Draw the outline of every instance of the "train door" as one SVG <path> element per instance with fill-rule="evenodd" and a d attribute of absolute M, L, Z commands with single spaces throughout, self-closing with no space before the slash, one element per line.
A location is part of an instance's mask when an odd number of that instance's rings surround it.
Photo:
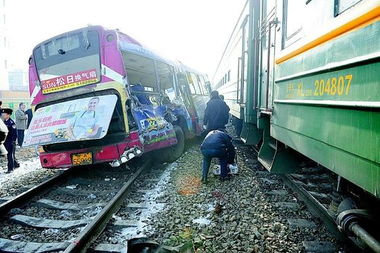
<path fill-rule="evenodd" d="M 240 105 L 246 105 L 247 93 L 248 70 L 248 58 L 249 51 L 248 53 L 249 35 L 249 23 L 248 21 L 249 19 L 247 14 L 241 26 L 241 54 L 239 58 L 238 59 L 239 63 L 238 64 L 238 68 L 237 97 L 238 95 L 237 100 Z"/>
<path fill-rule="evenodd" d="M 260 109 L 264 112 L 268 112 L 272 111 L 273 105 L 273 95 L 274 73 L 274 65 L 276 33 L 277 21 L 276 6 L 275 1 L 271 0 L 262 0 L 261 16 L 260 27 L 259 31 L 260 39 L 260 59 L 259 66 L 260 94 L 260 102 L 259 100 Z"/>

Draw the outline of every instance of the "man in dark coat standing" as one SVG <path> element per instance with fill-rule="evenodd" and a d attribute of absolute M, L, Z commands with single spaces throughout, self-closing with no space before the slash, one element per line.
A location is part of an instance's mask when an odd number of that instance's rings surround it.
<path fill-rule="evenodd" d="M 33 115 L 32 109 L 30 108 L 25 111 L 25 112 L 28 116 L 27 127 L 28 129 L 31 122 Z"/>
<path fill-rule="evenodd" d="M 205 111 L 204 120 L 204 124 L 206 127 L 206 134 L 211 131 L 214 130 L 221 129 L 225 129 L 225 125 L 228 123 L 229 113 L 230 108 L 227 105 L 220 97 L 217 91 L 212 91 L 211 93 L 211 97 L 207 104 Z"/>
<path fill-rule="evenodd" d="M 232 138 L 228 134 L 223 131 L 219 130 L 214 130 L 210 132 L 205 138 L 201 145 L 201 152 L 203 156 L 202 173 L 202 182 L 207 182 L 207 177 L 212 157 L 215 157 L 219 159 L 221 170 L 220 179 L 224 180 L 228 178 L 228 171 L 227 164 L 234 164 L 235 156 L 235 149 L 232 143 Z"/>
<path fill-rule="evenodd" d="M 4 143 L 4 145 L 8 153 L 7 155 L 8 165 L 8 169 L 7 173 L 11 173 L 14 169 L 19 167 L 19 163 L 16 161 L 15 154 L 17 135 L 17 128 L 15 123 L 10 117 L 13 111 L 12 109 L 6 108 L 2 110 L 2 116 L 4 120 L 4 122 L 8 129 L 8 134 Z"/>

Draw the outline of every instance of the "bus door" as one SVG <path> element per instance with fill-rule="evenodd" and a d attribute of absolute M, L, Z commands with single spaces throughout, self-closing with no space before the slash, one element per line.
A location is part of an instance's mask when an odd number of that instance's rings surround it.
<path fill-rule="evenodd" d="M 158 109 L 164 112 L 164 117 L 167 121 L 172 122 L 179 121 L 181 126 L 181 124 L 186 124 L 182 127 L 188 126 L 186 127 L 191 131 L 192 129 L 192 121 L 188 111 L 189 105 L 189 98 L 181 96 L 180 89 L 180 85 L 176 85 L 177 81 L 177 77 L 173 66 L 166 63 L 157 61 L 157 70 L 160 90 L 161 98 L 161 105 Z M 186 135 L 188 133 L 183 129 Z M 186 122 L 181 122 L 184 120 Z"/>
<path fill-rule="evenodd" d="M 261 89 L 260 90 L 260 109 L 270 112 L 273 108 L 273 94 L 274 72 L 274 66 L 276 31 L 277 23 L 278 25 L 277 19 L 275 2 L 270 0 L 262 0 L 261 17 L 261 23 L 259 32 L 261 44 L 260 45 L 260 58 L 259 77 Z"/>
<path fill-rule="evenodd" d="M 208 93 L 206 89 L 206 85 L 204 81 L 200 75 L 192 72 L 186 72 L 187 79 L 189 87 L 192 100 L 194 105 L 196 116 L 196 123 L 195 121 L 197 131 L 195 132 L 199 135 L 202 130 L 202 128 L 204 116 L 204 110 L 205 112 L 207 102 L 209 98 Z"/>
<path fill-rule="evenodd" d="M 182 99 L 189 114 L 191 122 L 187 124 L 190 131 L 194 133 L 198 131 L 197 128 L 198 117 L 194 103 L 191 95 L 190 92 L 189 84 L 188 84 L 186 75 L 181 72 L 178 72 L 177 75 L 178 86 L 180 93 L 180 95 Z"/>

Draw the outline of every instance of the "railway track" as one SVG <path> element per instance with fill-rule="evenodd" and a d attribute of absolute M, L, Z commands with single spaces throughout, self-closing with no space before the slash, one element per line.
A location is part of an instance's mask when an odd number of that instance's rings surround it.
<path fill-rule="evenodd" d="M 125 168 L 106 168 L 89 168 L 78 171 L 73 168 L 59 174 L 0 205 L 0 212 L 1 216 L 0 225 L 2 229 L 0 233 L 0 252 L 54 252 L 58 251 L 71 252 L 83 252 L 89 247 L 91 242 L 96 239 L 125 201 L 126 195 L 133 184 L 143 171 L 151 167 L 151 159 L 147 158 Z"/>
<path fill-rule="evenodd" d="M 119 211 L 113 214 L 111 222 L 108 222 L 104 230 L 90 246 L 89 249 L 92 252 L 126 252 L 128 248 L 128 252 L 149 252 L 142 250 L 154 250 L 160 248 L 162 252 L 171 252 L 168 247 L 158 245 L 157 243 L 149 240 L 151 228 L 147 223 L 156 213 L 163 209 L 165 201 L 161 198 L 169 180 L 171 171 L 175 168 L 175 164 L 171 164 L 167 166 L 164 165 L 156 166 L 154 171 L 150 171 L 144 174 L 134 182 L 134 184 L 130 189 L 126 198 L 127 202 L 124 202 Z"/>
<path fill-rule="evenodd" d="M 365 230 L 359 223 L 357 218 L 352 217 L 355 221 L 346 221 L 351 224 L 344 228 L 344 220 L 339 216 L 347 210 L 355 209 L 362 213 L 364 209 L 359 209 L 354 205 L 352 205 L 350 196 L 344 195 L 337 191 L 336 180 L 331 172 L 324 168 L 318 166 L 302 168 L 299 173 L 287 175 L 280 175 L 282 181 L 302 199 L 308 208 L 313 214 L 321 219 L 329 231 L 340 241 L 345 242 L 347 252 L 355 252 L 358 250 L 380 252 L 380 243 L 370 234 L 366 231 L 376 232 L 376 227 L 371 224 L 366 224 L 365 219 L 361 219 L 366 226 Z M 354 225 L 359 227 L 360 232 L 351 232 L 348 226 Z M 368 206 L 369 210 L 375 206 L 372 204 Z"/>
<path fill-rule="evenodd" d="M 356 252 L 360 250 L 366 251 L 370 249 L 374 252 L 380 252 L 379 244 L 374 237 L 367 233 L 362 239 L 367 240 L 366 242 L 367 246 L 352 233 L 348 233 L 341 228 L 337 220 L 337 214 L 343 210 L 338 211 L 340 201 L 347 197 L 342 195 L 336 191 L 337 187 L 337 180 L 331 172 L 324 168 L 312 162 L 313 163 L 306 163 L 297 173 L 291 174 L 282 174 L 276 175 L 287 187 L 293 191 L 300 200 L 302 200 L 310 212 L 321 220 L 331 234 L 340 242 L 344 245 L 344 250 L 347 252 Z M 265 182 L 266 178 L 265 174 L 266 170 L 262 168 L 263 173 L 259 173 Z M 314 248 L 314 246 L 308 242 L 304 243 L 305 248 Z M 330 247 L 330 245 L 325 245 L 323 241 L 317 248 Z M 253 147 L 256 157 L 258 153 L 257 148 Z M 259 165 L 255 168 L 258 169 Z"/>

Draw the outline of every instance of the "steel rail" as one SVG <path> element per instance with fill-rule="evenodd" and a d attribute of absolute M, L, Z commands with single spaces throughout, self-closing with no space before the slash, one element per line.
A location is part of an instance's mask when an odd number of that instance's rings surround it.
<path fill-rule="evenodd" d="M 132 184 L 138 177 L 151 163 L 149 158 L 129 179 L 123 186 L 119 191 L 108 203 L 95 218 L 91 221 L 66 249 L 64 252 L 66 253 L 81 252 L 85 252 L 92 242 L 94 240 L 100 235 L 108 223 L 114 213 L 118 211 L 123 203 L 128 192 L 129 188 Z"/>
<path fill-rule="evenodd" d="M 301 186 L 300 186 L 291 179 L 289 175 L 279 175 L 285 184 L 287 186 L 297 193 L 305 203 L 308 208 L 313 214 L 321 219 L 325 224 L 328 230 L 336 237 L 340 240 L 346 241 L 346 236 L 338 228 L 334 218 L 328 213 L 327 209 L 306 190 Z"/>
<path fill-rule="evenodd" d="M 339 241 L 345 242 L 349 244 L 358 246 L 355 241 L 350 240 L 350 239 L 344 231 L 340 230 L 335 218 L 328 211 L 320 202 L 305 189 L 301 186 L 296 183 L 289 175 L 285 174 L 279 174 L 278 176 L 280 177 L 286 186 L 290 188 L 293 192 L 297 193 L 300 199 L 304 201 L 309 211 L 315 216 L 322 220 L 329 232 L 333 234 Z M 369 235 L 365 230 L 358 226 L 355 226 L 355 232 L 351 231 L 361 239 L 373 250 L 377 253 L 378 247 L 378 243 L 374 240 Z M 259 150 L 255 147 L 253 147 L 258 157 Z"/>
<path fill-rule="evenodd" d="M 32 198 L 42 193 L 47 190 L 51 187 L 59 182 L 61 182 L 67 178 L 73 172 L 73 168 L 70 168 L 61 173 L 57 174 L 45 181 L 20 194 L 13 198 L 1 204 L 0 205 L 0 217 L 2 217 L 8 213 L 11 209 L 22 206 L 23 205 L 28 202 Z"/>

